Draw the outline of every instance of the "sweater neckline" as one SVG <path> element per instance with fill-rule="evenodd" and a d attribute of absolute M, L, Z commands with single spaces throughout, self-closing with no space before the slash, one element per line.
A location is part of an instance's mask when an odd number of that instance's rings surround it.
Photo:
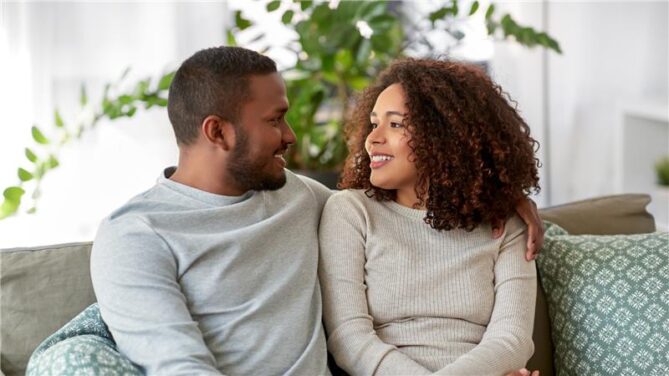
<path fill-rule="evenodd" d="M 427 210 L 415 209 L 404 206 L 398 203 L 393 200 L 383 202 L 389 208 L 397 213 L 409 218 L 421 220 L 422 221 L 425 217 L 427 213 Z"/>
<path fill-rule="evenodd" d="M 239 196 L 231 196 L 221 195 L 204 191 L 169 179 L 175 169 L 173 166 L 165 169 L 163 173 L 158 178 L 158 184 L 164 185 L 167 188 L 194 199 L 207 204 L 217 206 L 225 206 L 239 203 L 248 199 L 253 196 L 254 191 L 248 191 Z"/>

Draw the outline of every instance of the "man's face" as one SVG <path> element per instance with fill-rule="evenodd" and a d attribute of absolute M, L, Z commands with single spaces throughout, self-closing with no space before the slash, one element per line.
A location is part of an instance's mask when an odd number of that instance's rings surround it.
<path fill-rule="evenodd" d="M 285 120 L 285 115 L 289 106 L 284 83 L 278 73 L 250 76 L 249 87 L 250 98 L 243 106 L 240 112 L 240 119 L 236 127 L 236 142 L 232 152 L 228 169 L 229 174 L 236 179 L 236 183 L 245 190 L 277 190 L 285 184 L 286 178 L 284 170 L 286 163 L 284 155 L 289 145 L 296 142 L 295 134 Z"/>

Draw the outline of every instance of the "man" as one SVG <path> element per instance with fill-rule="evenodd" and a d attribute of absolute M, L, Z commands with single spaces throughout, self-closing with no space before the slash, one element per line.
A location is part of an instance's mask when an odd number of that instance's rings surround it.
<path fill-rule="evenodd" d="M 199 51 L 180 65 L 170 88 L 168 110 L 179 148 L 179 166 L 165 171 L 153 188 L 135 197 L 102 222 L 94 243 L 91 260 L 91 274 L 101 313 L 122 353 L 150 374 L 172 375 L 191 374 L 328 375 L 325 340 L 321 322 L 321 296 L 317 277 L 318 251 L 317 229 L 322 207 L 331 192 L 315 181 L 286 171 L 283 154 L 296 139 L 284 116 L 288 109 L 285 86 L 272 60 L 257 53 L 238 47 L 219 47 Z M 526 216 L 535 216 L 536 212 L 527 201 L 521 205 Z M 534 219 L 526 219 L 534 228 L 541 225 Z M 541 239 L 541 231 L 534 231 L 533 239 Z"/>

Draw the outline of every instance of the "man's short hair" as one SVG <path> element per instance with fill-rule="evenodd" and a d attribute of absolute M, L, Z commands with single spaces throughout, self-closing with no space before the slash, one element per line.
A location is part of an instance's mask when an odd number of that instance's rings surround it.
<path fill-rule="evenodd" d="M 262 75 L 277 72 L 276 65 L 273 60 L 254 51 L 238 47 L 229 47 L 223 46 L 201 50 L 183 62 L 175 74 L 169 90 L 168 105 L 168 115 L 176 136 L 177 144 L 182 145 L 188 145 L 196 141 L 201 123 L 207 116 L 216 115 L 235 124 L 238 120 L 241 107 L 249 98 L 249 75 Z"/>

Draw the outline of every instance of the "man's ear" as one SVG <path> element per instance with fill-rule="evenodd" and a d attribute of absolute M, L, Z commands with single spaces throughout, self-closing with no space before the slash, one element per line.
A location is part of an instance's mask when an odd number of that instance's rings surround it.
<path fill-rule="evenodd" d="M 231 150 L 235 143 L 235 136 L 234 127 L 232 123 L 215 115 L 208 115 L 203 121 L 201 127 L 202 134 L 210 143 L 227 151 Z"/>

